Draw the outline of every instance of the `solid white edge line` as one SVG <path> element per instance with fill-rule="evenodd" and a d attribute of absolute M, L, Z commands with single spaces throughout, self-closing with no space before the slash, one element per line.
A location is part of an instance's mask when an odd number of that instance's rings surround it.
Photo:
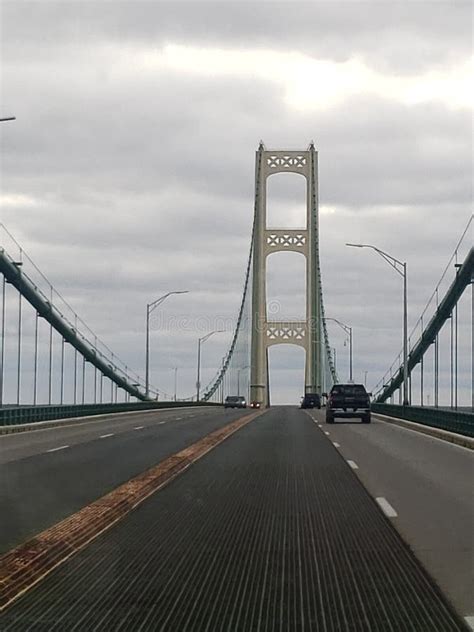
<path fill-rule="evenodd" d="M 65 445 L 50 449 L 49 449 L 45 452 L 49 453 L 54 452 L 68 448 L 69 448 L 69 445 Z"/>
<path fill-rule="evenodd" d="M 470 626 L 473 631 L 474 629 L 474 615 L 468 615 L 470 616 L 465 616 L 464 618 L 468 626 Z"/>
<path fill-rule="evenodd" d="M 107 438 L 113 436 L 114 436 L 115 433 L 107 433 L 109 434 L 99 435 L 101 436 L 98 438 L 104 439 L 102 438 Z"/>
<path fill-rule="evenodd" d="M 394 518 L 398 516 L 397 512 L 395 510 L 390 504 L 384 497 L 377 497 L 376 500 L 380 507 L 387 517 Z"/>
<path fill-rule="evenodd" d="M 336 442 L 333 442 L 333 445 L 337 448 L 341 447 L 340 446 L 340 444 Z"/>
<path fill-rule="evenodd" d="M 352 469 L 359 469 L 357 464 L 352 460 L 347 460 L 347 462 Z"/>

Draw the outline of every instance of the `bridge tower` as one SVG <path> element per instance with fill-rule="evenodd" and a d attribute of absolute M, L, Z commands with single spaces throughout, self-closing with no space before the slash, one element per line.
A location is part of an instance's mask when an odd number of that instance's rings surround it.
<path fill-rule="evenodd" d="M 305 348 L 305 392 L 322 393 L 324 340 L 322 335 L 318 227 L 318 156 L 312 142 L 306 151 L 267 151 L 262 142 L 256 153 L 255 194 L 255 212 L 253 242 L 253 264 L 252 303 L 250 400 L 261 402 L 263 406 L 269 406 L 268 361 L 268 347 L 278 344 L 293 344 Z M 291 251 L 300 253 L 306 257 L 306 319 L 299 321 L 275 321 L 267 319 L 266 298 L 266 263 L 268 255 L 282 251 Z M 306 178 L 306 227 L 302 229 L 282 229 L 267 226 L 267 179 L 275 174 L 295 172 Z"/>

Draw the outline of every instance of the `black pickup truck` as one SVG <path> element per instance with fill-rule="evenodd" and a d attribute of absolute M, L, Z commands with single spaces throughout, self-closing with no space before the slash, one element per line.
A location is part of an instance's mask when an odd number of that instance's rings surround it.
<path fill-rule="evenodd" d="M 334 423 L 335 417 L 360 417 L 363 423 L 370 423 L 371 419 L 370 398 L 371 393 L 367 393 L 365 387 L 360 384 L 354 384 L 337 384 L 333 386 L 328 396 L 326 408 L 326 423 Z"/>

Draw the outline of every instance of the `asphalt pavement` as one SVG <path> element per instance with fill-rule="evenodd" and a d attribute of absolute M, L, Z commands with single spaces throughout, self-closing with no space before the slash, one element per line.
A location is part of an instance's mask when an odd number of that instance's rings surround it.
<path fill-rule="evenodd" d="M 380 420 L 373 414 L 371 424 L 361 424 L 358 419 L 336 419 L 336 424 L 326 424 L 324 409 L 311 411 L 310 415 L 318 420 L 322 433 L 352 465 L 354 471 L 374 498 L 383 498 L 396 515 L 391 518 L 396 528 L 459 611 L 465 616 L 474 616 L 474 451 Z"/>
<path fill-rule="evenodd" d="M 112 527 L 56 569 L 5 609 L 0 618 L 0 630 L 47 632 L 176 630 L 192 632 L 226 630 L 291 632 L 320 630 L 326 632 L 461 632 L 466 627 L 398 534 L 380 505 L 372 499 L 341 452 L 303 410 L 278 407 L 265 412 L 208 453 Z"/>
<path fill-rule="evenodd" d="M 373 418 L 372 425 L 360 424 L 358 420 L 338 420 L 332 425 L 324 424 L 324 411 L 299 411 L 289 408 L 274 408 L 267 414 L 276 420 L 301 424 L 301 420 L 307 418 L 313 431 L 346 461 L 353 474 L 358 477 L 384 513 L 459 613 L 468 620 L 474 621 L 474 495 L 472 482 L 474 478 L 474 456 L 471 450 Z M 5 551 L 50 526 L 172 454 L 247 412 L 209 408 L 131 413 L 86 421 L 76 425 L 0 437 L 0 551 Z M 255 464 L 241 462 L 242 476 L 247 476 L 247 467 Z M 268 462 L 268 453 L 263 449 L 259 459 Z M 282 446 L 271 458 L 280 458 Z M 293 458 L 298 462 L 299 452 L 292 452 Z M 268 432 L 263 435 L 270 441 Z"/>
<path fill-rule="evenodd" d="M 61 520 L 164 459 L 225 424 L 248 412 L 210 407 L 204 408 L 128 413 L 86 421 L 77 425 L 0 436 L 0 552 L 4 552 Z"/>
<path fill-rule="evenodd" d="M 43 428 L 40 422 L 32 431 L 0 435 L 0 465 L 6 463 L 45 452 L 49 450 L 62 449 L 95 439 L 97 434 L 116 433 L 134 429 L 141 424 L 176 421 L 195 418 L 197 415 L 223 409 L 212 407 L 203 408 L 199 407 L 185 408 L 179 409 L 175 408 L 99 415 L 80 418 L 76 421 L 65 424 L 49 425 Z"/>

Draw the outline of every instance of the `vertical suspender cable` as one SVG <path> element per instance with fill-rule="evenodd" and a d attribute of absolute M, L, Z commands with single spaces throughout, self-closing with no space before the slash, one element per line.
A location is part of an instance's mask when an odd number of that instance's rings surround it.
<path fill-rule="evenodd" d="M 454 328 L 454 407 L 456 411 L 458 407 L 458 304 L 456 304 L 454 312 L 455 317 Z"/>
<path fill-rule="evenodd" d="M 73 396 L 73 401 L 75 405 L 77 402 L 77 350 L 75 347 L 74 356 L 74 367 L 73 388 L 74 389 Z M 75 314 L 75 334 L 77 338 L 77 314 Z"/>
<path fill-rule="evenodd" d="M 60 404 L 62 405 L 64 402 L 64 369 L 65 347 L 65 341 L 64 337 L 62 337 L 61 346 L 61 363 L 60 386 Z"/>
<path fill-rule="evenodd" d="M 474 411 L 474 273 L 473 271 L 471 281 L 471 403 L 472 411 Z"/>
<path fill-rule="evenodd" d="M 424 354 L 421 358 L 420 369 L 420 403 L 422 407 L 424 404 Z M 421 336 L 423 333 L 423 316 L 421 316 Z"/>
<path fill-rule="evenodd" d="M 21 352 L 22 344 L 21 346 L 22 328 L 22 295 L 19 291 L 18 318 L 18 334 L 17 357 L 17 395 L 16 402 L 18 406 L 20 404 L 21 396 Z"/>
<path fill-rule="evenodd" d="M 451 312 L 450 317 L 450 408 L 454 408 L 454 398 L 453 400 L 454 392 L 454 377 L 453 379 L 454 373 L 454 314 L 455 313 Z"/>
<path fill-rule="evenodd" d="M 97 376 L 98 370 L 96 366 L 94 368 L 94 403 L 97 403 Z M 94 336 L 94 347 L 96 351 L 97 349 L 97 336 Z"/>
<path fill-rule="evenodd" d="M 52 400 L 52 381 L 53 359 L 52 351 L 53 349 L 53 327 L 50 323 L 49 334 L 49 369 L 48 392 L 48 402 L 51 406 Z M 53 291 L 51 286 L 51 299 L 50 306 L 51 312 L 53 305 Z"/>
<path fill-rule="evenodd" d="M 39 318 L 39 314 L 36 310 L 35 321 L 34 344 L 34 356 L 33 379 L 33 405 L 36 406 L 37 402 L 37 394 L 38 390 L 37 385 L 38 363 L 38 340 Z"/>
<path fill-rule="evenodd" d="M 435 372 L 434 379 L 435 380 L 434 389 L 435 407 L 438 408 L 439 402 L 439 336 L 440 335 L 436 334 L 435 343 L 434 374 Z M 438 299 L 439 297 L 438 292 L 438 288 L 436 288 L 436 306 L 438 310 Z"/>
<path fill-rule="evenodd" d="M 85 401 L 85 390 L 86 370 L 86 361 L 84 356 L 83 355 L 82 374 L 82 390 L 81 401 L 83 405 Z"/>
<path fill-rule="evenodd" d="M 2 278 L 2 306 L 1 310 L 0 349 L 0 406 L 4 405 L 3 404 L 4 384 L 4 371 L 5 349 L 5 327 L 6 305 L 5 303 L 6 299 L 6 280 L 4 275 Z"/>

